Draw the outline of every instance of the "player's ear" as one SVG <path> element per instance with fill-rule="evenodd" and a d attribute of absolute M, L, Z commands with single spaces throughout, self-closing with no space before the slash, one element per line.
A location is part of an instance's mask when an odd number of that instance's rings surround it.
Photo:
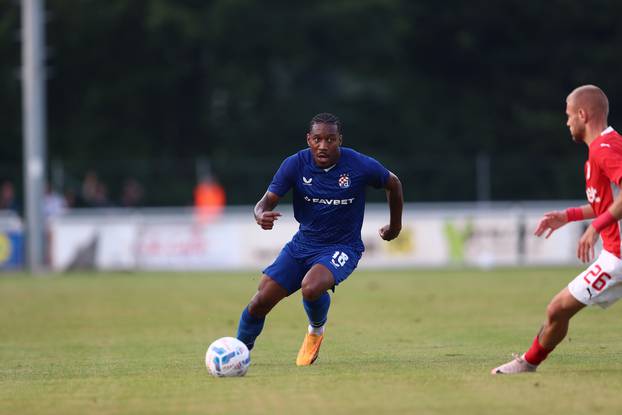
<path fill-rule="evenodd" d="M 579 117 L 584 123 L 587 122 L 587 113 L 583 108 L 579 108 L 578 111 L 578 115 Z"/>
<path fill-rule="evenodd" d="M 339 146 L 341 146 L 343 142 L 343 137 L 340 133 L 339 138 Z"/>
<path fill-rule="evenodd" d="M 307 145 L 310 147 L 311 147 L 311 136 L 308 132 L 306 136 Z"/>

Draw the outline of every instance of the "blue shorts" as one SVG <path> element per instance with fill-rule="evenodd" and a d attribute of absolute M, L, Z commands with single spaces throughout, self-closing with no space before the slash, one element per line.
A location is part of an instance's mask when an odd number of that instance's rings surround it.
<path fill-rule="evenodd" d="M 347 279 L 357 266 L 358 262 L 361 257 L 361 253 L 347 246 L 341 245 L 331 245 L 316 249 L 318 250 L 302 249 L 298 248 L 296 243 L 288 242 L 284 247 L 274 262 L 269 266 L 263 270 L 263 273 L 275 281 L 287 291 L 289 295 L 300 289 L 303 278 L 313 265 L 318 264 L 322 264 L 332 272 L 334 279 L 336 285 Z"/>

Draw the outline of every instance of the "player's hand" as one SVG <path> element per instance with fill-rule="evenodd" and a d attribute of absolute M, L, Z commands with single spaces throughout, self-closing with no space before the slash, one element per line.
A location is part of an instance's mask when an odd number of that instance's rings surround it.
<path fill-rule="evenodd" d="M 586 263 L 592 261 L 594 257 L 594 247 L 597 241 L 599 234 L 591 224 L 586 230 L 580 239 L 578 245 L 577 252 L 577 256 L 582 262 Z"/>
<path fill-rule="evenodd" d="M 388 241 L 390 241 L 396 238 L 399 234 L 401 230 L 401 226 L 400 228 L 393 228 L 392 229 L 390 225 L 386 225 L 379 229 L 379 234 L 382 239 Z"/>
<path fill-rule="evenodd" d="M 534 232 L 534 235 L 540 237 L 543 233 L 547 232 L 544 238 L 547 238 L 557 229 L 563 226 L 568 222 L 567 215 L 564 211 L 553 211 L 545 213 Z"/>
<path fill-rule="evenodd" d="M 260 215 L 256 217 L 257 224 L 261 226 L 261 228 L 265 230 L 269 230 L 273 228 L 275 222 L 281 215 L 281 213 L 274 211 L 265 211 Z"/>

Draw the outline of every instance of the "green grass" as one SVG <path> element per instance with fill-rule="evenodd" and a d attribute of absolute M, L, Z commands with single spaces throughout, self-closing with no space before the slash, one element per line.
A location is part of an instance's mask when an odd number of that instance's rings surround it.
<path fill-rule="evenodd" d="M 0 414 L 128 414 L 381 414 L 619 414 L 622 408 L 622 334 L 619 309 L 587 309 L 574 318 L 569 336 L 535 374 L 499 378 L 488 375 L 491 368 L 510 359 L 511 352 L 523 352 L 540 326 L 548 300 L 578 273 L 579 269 L 511 269 L 487 271 L 451 271 L 356 272 L 334 295 L 325 339 L 319 359 L 312 367 L 298 368 L 293 362 L 306 329 L 306 319 L 298 293 L 283 301 L 271 314 L 252 354 L 253 363 L 246 377 L 219 379 L 208 376 L 203 361 L 207 345 L 216 338 L 235 334 L 239 314 L 255 290 L 259 279 L 245 274 L 208 273 L 204 274 L 91 274 L 45 277 L 0 274 Z"/>

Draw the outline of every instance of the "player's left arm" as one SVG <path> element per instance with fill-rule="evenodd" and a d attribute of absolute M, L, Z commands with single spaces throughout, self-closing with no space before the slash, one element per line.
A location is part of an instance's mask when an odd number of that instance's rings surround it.
<path fill-rule="evenodd" d="M 396 238 L 400 233 L 402 226 L 403 196 L 402 186 L 398 177 L 389 171 L 389 176 L 384 187 L 386 191 L 388 204 L 389 204 L 390 216 L 390 223 L 379 229 L 379 234 L 382 239 L 388 241 Z"/>
<path fill-rule="evenodd" d="M 622 190 L 617 195 L 608 209 L 597 217 L 588 227 L 580 239 L 577 250 L 577 257 L 583 262 L 591 262 L 594 258 L 594 249 L 600 233 L 603 229 L 612 224 L 619 221 L 622 217 Z M 618 182 L 618 189 L 622 188 L 622 178 Z"/>

